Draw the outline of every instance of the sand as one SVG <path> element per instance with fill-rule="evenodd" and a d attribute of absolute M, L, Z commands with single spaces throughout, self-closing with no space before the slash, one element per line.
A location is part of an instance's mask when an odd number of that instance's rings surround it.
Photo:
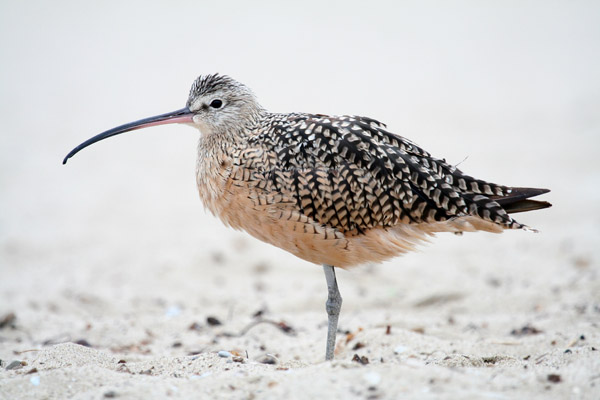
<path fill-rule="evenodd" d="M 597 5 L 591 2 L 547 8 L 536 2 L 523 3 L 517 18 L 510 7 L 473 9 L 466 4 L 432 16 L 430 9 L 408 3 L 400 8 L 346 9 L 337 17 L 327 5 L 320 17 L 306 10 L 266 8 L 264 13 L 240 5 L 228 19 L 197 17 L 224 14 L 226 5 L 206 9 L 191 3 L 177 7 L 145 3 L 87 9 L 72 1 L 63 3 L 2 6 L 2 109 L 3 125 L 0 150 L 0 399 L 202 398 L 497 399 L 600 398 L 600 118 L 600 91 L 598 43 Z M 335 361 L 324 362 L 326 326 L 326 287 L 322 269 L 225 227 L 201 208 L 194 184 L 194 156 L 198 133 L 184 127 L 162 127 L 109 140 L 84 151 L 63 167 L 59 162 L 72 147 L 98 132 L 124 122 L 182 107 L 189 85 L 198 73 L 226 72 L 250 85 L 267 107 L 280 111 L 348 112 L 372 115 L 439 156 L 460 164 L 465 172 L 501 183 L 548 187 L 553 208 L 518 216 L 518 220 L 540 230 L 539 234 L 520 231 L 491 234 L 439 235 L 415 252 L 386 263 L 337 272 L 343 299 Z M 293 59 L 253 57 L 269 48 L 280 48 L 291 39 L 299 54 Z M 298 61 L 330 55 L 348 67 L 343 70 Z M 383 59 L 381 65 L 355 58 L 359 48 L 371 59 Z M 336 28 L 348 23 L 355 27 L 340 37 Z M 349 82 L 370 82 L 348 90 Z M 313 96 L 316 90 L 327 90 L 328 96 Z M 378 24 L 379 17 L 398 23 Z"/>
<path fill-rule="evenodd" d="M 594 398 L 598 391 L 600 365 L 598 323 L 600 290 L 596 262 L 564 248 L 565 244 L 538 239 L 541 235 L 513 232 L 499 236 L 441 238 L 425 253 L 409 256 L 385 265 L 337 273 L 345 300 L 340 325 L 341 333 L 334 362 L 323 362 L 326 322 L 323 304 L 326 295 L 321 269 L 277 254 L 256 256 L 262 246 L 237 236 L 237 244 L 245 243 L 239 254 L 217 253 L 191 261 L 134 262 L 137 257 L 122 255 L 124 261 L 110 260 L 80 267 L 75 258 L 60 265 L 61 254 L 34 262 L 8 263 L 12 285 L 2 285 L 3 309 L 16 313 L 15 325 L 2 328 L 1 356 L 4 365 L 15 359 L 27 363 L 21 368 L 0 373 L 2 395 L 6 398 L 98 398 L 116 396 L 127 398 L 223 398 L 315 398 L 325 394 L 347 398 Z M 283 322 L 294 331 L 287 333 L 272 323 L 251 324 L 257 321 Z M 369 359 L 367 366 L 352 360 L 355 354 Z M 240 358 L 218 356 L 223 350 L 238 354 Z M 207 317 L 217 318 L 223 325 L 208 325 Z M 12 261 L 27 250 L 12 249 Z M 274 265 L 279 260 L 290 261 L 285 265 Z M 471 248 L 472 238 L 479 246 Z"/>

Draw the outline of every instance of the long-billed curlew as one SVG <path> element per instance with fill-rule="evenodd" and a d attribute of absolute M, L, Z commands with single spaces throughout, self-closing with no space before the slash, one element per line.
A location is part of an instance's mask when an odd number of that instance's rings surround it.
<path fill-rule="evenodd" d="M 550 203 L 527 199 L 550 191 L 546 189 L 508 187 L 473 178 L 442 159 L 435 158 L 412 142 L 387 130 L 384 124 L 366 117 L 298 113 L 282 114 L 271 113 L 260 106 L 250 89 L 227 76 L 215 74 L 200 77 L 193 83 L 186 106 L 179 110 L 119 126 L 95 136 L 73 149 L 65 158 L 62 164 L 85 147 L 106 138 L 137 129 L 163 124 L 184 123 L 198 128 L 202 134 L 199 141 L 196 177 L 200 196 L 205 206 L 228 226 L 244 230 L 256 238 L 286 250 L 307 261 L 323 265 L 328 289 L 326 308 L 328 315 L 326 360 L 333 359 L 338 319 L 342 301 L 337 285 L 334 266 L 344 268 L 368 262 L 382 261 L 410 250 L 419 242 L 435 232 L 452 232 L 477 231 L 500 232 L 506 229 L 530 229 L 511 218 L 508 214 L 550 207 Z"/>

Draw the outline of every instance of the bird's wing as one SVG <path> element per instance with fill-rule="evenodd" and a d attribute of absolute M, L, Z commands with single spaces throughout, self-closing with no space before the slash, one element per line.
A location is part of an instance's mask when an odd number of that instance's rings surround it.
<path fill-rule="evenodd" d="M 253 139 L 273 154 L 277 161 L 264 171 L 265 178 L 276 191 L 295 201 L 297 209 L 303 214 L 324 225 L 331 226 L 343 232 L 360 231 L 376 227 L 389 227 L 402 223 L 438 222 L 463 216 L 476 216 L 507 228 L 519 228 L 524 226 L 511 219 L 496 199 L 505 197 L 510 188 L 474 179 L 442 160 L 435 158 L 415 144 L 400 136 L 388 132 L 383 124 L 365 117 L 343 116 L 335 117 L 307 114 L 275 115 L 269 123 L 270 131 L 258 135 Z"/>

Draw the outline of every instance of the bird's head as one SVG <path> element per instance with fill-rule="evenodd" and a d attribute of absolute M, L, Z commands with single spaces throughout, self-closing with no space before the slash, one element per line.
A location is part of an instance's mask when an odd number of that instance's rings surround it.
<path fill-rule="evenodd" d="M 193 114 L 192 121 L 204 134 L 223 133 L 235 131 L 245 127 L 259 116 L 263 109 L 258 103 L 254 95 L 249 88 L 227 76 L 215 74 L 202 76 L 196 79 L 192 86 L 186 106 Z"/>
<path fill-rule="evenodd" d="M 177 123 L 182 123 L 197 127 L 204 135 L 223 134 L 235 134 L 242 131 L 259 118 L 262 112 L 264 111 L 249 88 L 225 75 L 214 74 L 201 76 L 194 81 L 185 107 L 175 111 L 143 119 L 116 127 L 93 137 L 84 142 L 72 150 L 63 160 L 63 164 L 78 152 L 96 142 L 122 133 L 153 126 Z"/>

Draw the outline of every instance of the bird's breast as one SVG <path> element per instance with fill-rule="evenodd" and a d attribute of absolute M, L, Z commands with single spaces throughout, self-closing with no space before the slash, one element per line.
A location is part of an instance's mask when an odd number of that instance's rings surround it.
<path fill-rule="evenodd" d="M 220 216 L 223 206 L 223 199 L 227 182 L 231 173 L 231 157 L 224 151 L 217 146 L 212 146 L 210 142 L 203 138 L 199 141 L 196 171 L 196 180 L 200 198 L 206 208 L 216 216 Z"/>
<path fill-rule="evenodd" d="M 249 216 L 256 214 L 256 201 L 257 193 L 264 193 L 268 183 L 264 174 L 256 173 L 257 170 L 268 169 L 272 161 L 264 149 L 247 147 L 225 142 L 212 142 L 210 137 L 201 139 L 198 150 L 196 177 L 200 198 L 207 209 L 227 225 L 237 229 L 248 230 L 247 223 Z"/>

